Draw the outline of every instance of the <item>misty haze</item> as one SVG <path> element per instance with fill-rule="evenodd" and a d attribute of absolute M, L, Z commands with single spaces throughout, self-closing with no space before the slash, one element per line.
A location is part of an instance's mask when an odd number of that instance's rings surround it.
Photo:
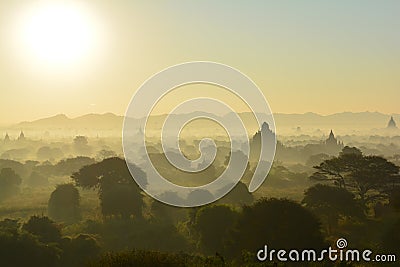
<path fill-rule="evenodd" d="M 400 1 L 247 1 L 29 1 L 0 1 L 0 212 L 0 267 L 28 267 L 131 267 L 254 266 L 281 267 L 352 267 L 399 266 L 400 254 L 400 87 Z M 221 79 L 221 83 L 206 81 L 194 71 L 187 71 L 176 79 L 191 77 L 190 82 L 171 85 L 175 80 L 161 79 L 169 93 L 158 95 L 152 78 L 194 61 L 222 66 L 231 71 L 225 77 L 218 69 L 205 69 L 211 77 Z M 330 247 L 343 254 L 354 253 L 354 249 L 371 250 L 371 262 L 352 260 L 303 260 L 294 252 L 288 261 L 277 259 L 278 251 L 313 250 L 320 252 Z M 211 99 L 225 107 L 214 111 L 192 99 Z M 264 248 L 276 253 L 262 262 L 259 257 Z M 224 175 L 229 178 L 214 189 L 207 187 Z M 253 92 L 235 82 L 243 80 L 258 90 Z M 144 96 L 158 101 L 140 101 L 134 102 L 135 96 Z M 140 117 L 147 113 L 146 106 L 152 107 L 148 117 Z M 169 188 L 188 188 L 184 193 Z M 166 180 L 154 183 L 159 174 Z M 227 83 L 241 90 L 229 90 Z M 182 162 L 179 169 L 170 162 Z M 239 80 L 231 73 L 241 73 Z M 260 108 L 251 103 L 263 103 Z"/>

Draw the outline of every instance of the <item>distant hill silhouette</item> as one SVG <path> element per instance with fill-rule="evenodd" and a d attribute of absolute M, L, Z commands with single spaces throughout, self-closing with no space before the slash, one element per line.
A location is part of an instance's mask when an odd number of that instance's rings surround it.
<path fill-rule="evenodd" d="M 32 129 L 82 129 L 86 128 L 99 129 L 120 129 L 123 121 L 123 116 L 118 116 L 112 113 L 106 113 L 104 114 L 88 114 L 78 117 L 74 118 L 70 118 L 63 114 L 58 115 L 29 122 L 22 122 L 12 127 L 13 128 L 17 128 L 29 130 Z"/>
<path fill-rule="evenodd" d="M 286 114 L 278 113 L 274 115 L 277 128 L 290 128 L 292 129 L 297 127 L 319 129 L 356 129 L 360 130 L 375 129 L 382 129 L 386 127 L 387 123 L 391 116 L 400 123 L 400 114 L 392 114 L 390 115 L 377 112 L 361 112 L 357 113 L 347 112 L 339 113 L 328 115 L 321 115 L 309 112 L 304 114 Z M 114 130 L 119 131 L 122 127 L 124 117 L 109 112 L 104 114 L 88 114 L 74 118 L 70 118 L 63 114 L 58 115 L 29 122 L 22 122 L 7 128 L 17 130 L 44 130 L 81 129 L 104 130 Z M 154 123 L 162 125 L 165 119 L 166 115 L 156 115 L 152 117 Z M 188 119 L 193 114 L 199 116 L 207 113 L 196 112 L 189 114 L 175 114 L 172 116 L 186 116 Z M 239 113 L 240 117 L 245 120 L 249 120 L 253 115 L 250 113 Z M 144 126 L 144 118 L 140 119 L 131 119 Z M 233 116 L 233 114 L 228 114 L 224 116 Z"/>

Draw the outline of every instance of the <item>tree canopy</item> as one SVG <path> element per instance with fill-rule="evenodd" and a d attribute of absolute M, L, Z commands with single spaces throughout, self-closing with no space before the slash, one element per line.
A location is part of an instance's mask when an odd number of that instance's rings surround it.
<path fill-rule="evenodd" d="M 371 202 L 387 197 L 389 192 L 395 188 L 400 182 L 399 167 L 380 156 L 364 156 L 359 149 L 355 148 L 345 147 L 339 155 L 340 156 L 323 161 L 320 165 L 313 167 L 317 170 L 311 177 L 312 179 L 322 181 L 332 181 L 336 185 L 344 188 L 352 192 L 366 205 Z"/>
<path fill-rule="evenodd" d="M 80 214 L 80 199 L 79 192 L 76 187 L 72 184 L 60 184 L 56 188 L 51 194 L 48 205 L 48 211 L 50 218 L 56 221 L 60 221 L 70 223 L 74 222 L 80 219 L 81 215 Z"/>
<path fill-rule="evenodd" d="M 199 245 L 202 251 L 208 254 L 213 254 L 218 253 L 222 254 L 226 249 L 225 247 L 230 229 L 236 221 L 238 213 L 233 210 L 228 206 L 222 205 L 217 205 L 213 206 L 206 206 L 199 209 L 196 214 L 194 225 L 194 229 L 198 232 L 199 236 Z"/>
<path fill-rule="evenodd" d="M 97 163 L 85 166 L 71 176 L 77 185 L 87 189 L 99 189 L 99 195 L 101 202 L 102 215 L 106 216 L 117 216 L 128 217 L 132 215 L 136 217 L 141 217 L 142 213 L 143 199 L 141 194 L 141 190 L 132 178 L 125 160 L 115 157 L 113 158 L 109 158 Z M 136 179 L 142 180 L 144 185 L 146 183 L 146 174 L 139 168 L 133 165 L 132 167 Z"/>
<path fill-rule="evenodd" d="M 244 206 L 234 230 L 231 243 L 232 247 L 230 250 L 237 256 L 242 250 L 253 251 L 257 251 L 265 245 L 278 249 L 304 249 L 312 247 L 316 249 L 322 248 L 324 244 L 323 237 L 320 230 L 320 222 L 311 212 L 303 207 L 299 204 L 291 200 L 271 198 L 271 199 L 263 198 L 249 206 Z"/>
<path fill-rule="evenodd" d="M 327 226 L 327 231 L 330 235 L 333 227 L 337 226 L 338 221 L 340 218 L 351 217 L 361 217 L 363 214 L 362 209 L 352 193 L 343 188 L 320 184 L 316 184 L 305 191 L 304 197 L 302 203 L 311 210 L 323 220 Z"/>

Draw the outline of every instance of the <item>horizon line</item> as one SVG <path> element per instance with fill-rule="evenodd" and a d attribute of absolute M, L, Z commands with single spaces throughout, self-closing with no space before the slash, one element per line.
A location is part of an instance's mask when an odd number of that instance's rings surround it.
<path fill-rule="evenodd" d="M 75 115 L 77 116 L 69 115 L 62 113 L 58 113 L 54 115 L 51 115 L 30 120 L 23 120 L 16 122 L 0 122 L 0 126 L 9 126 L 17 124 L 35 122 L 41 120 L 52 118 L 59 116 L 67 117 L 65 118 L 70 119 L 76 119 L 84 117 L 90 115 L 100 115 L 102 116 L 107 115 L 111 115 L 119 117 L 125 117 L 125 115 L 121 115 L 113 112 L 95 113 L 91 112 L 89 113 L 85 113 L 81 115 Z M 338 112 L 327 114 L 323 114 L 311 111 L 307 111 L 309 112 L 297 113 L 273 112 L 273 115 L 304 115 L 311 114 L 326 117 L 334 115 L 347 113 L 354 114 L 366 113 L 379 114 L 390 116 L 400 116 L 400 113 L 385 113 L 377 111 L 346 111 Z M 167 113 L 161 113 L 157 114 L 153 114 L 152 116 L 163 116 L 170 115 Z M 242 112 L 238 112 L 238 114 L 251 113 L 248 111 L 244 111 Z M 184 115 L 193 113 L 198 111 L 192 111 L 194 112 L 180 113 Z M 230 113 L 220 115 L 224 116 Z M 134 119 L 140 119 L 139 117 Z"/>

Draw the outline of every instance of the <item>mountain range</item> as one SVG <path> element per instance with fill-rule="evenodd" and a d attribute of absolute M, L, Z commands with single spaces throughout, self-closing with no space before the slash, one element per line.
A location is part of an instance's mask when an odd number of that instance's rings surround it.
<path fill-rule="evenodd" d="M 349 112 L 337 113 L 329 115 L 321 115 L 309 112 L 302 114 L 286 114 L 280 113 L 274 114 L 274 117 L 277 129 L 281 128 L 286 129 L 326 129 L 330 128 L 337 129 L 352 129 L 356 130 L 379 129 L 385 128 L 391 116 L 400 124 L 400 114 L 394 114 L 390 115 L 377 112 L 361 112 L 357 113 Z M 62 130 L 81 129 L 104 130 L 121 130 L 124 118 L 125 117 L 111 113 L 103 114 L 88 114 L 74 118 L 70 118 L 63 114 L 58 115 L 33 121 L 29 121 L 23 122 L 7 127 L 8 129 L 21 130 Z M 165 120 L 166 115 L 154 115 L 151 120 L 162 122 Z M 192 116 L 206 115 L 205 113 L 192 114 L 174 114 L 174 116 L 187 116 L 188 118 Z M 240 117 L 245 120 L 253 116 L 251 113 L 239 113 Z M 140 119 L 132 119 L 144 126 L 144 118 Z M 233 114 L 228 114 L 224 116 L 233 116 Z"/>

